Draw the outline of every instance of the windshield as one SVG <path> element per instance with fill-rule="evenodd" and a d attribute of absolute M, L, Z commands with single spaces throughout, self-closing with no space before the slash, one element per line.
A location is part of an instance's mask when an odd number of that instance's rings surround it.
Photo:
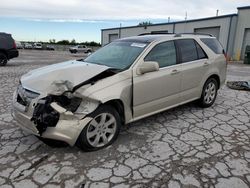
<path fill-rule="evenodd" d="M 90 63 L 103 65 L 117 69 L 127 69 L 135 60 L 145 48 L 147 45 L 147 43 L 143 43 L 120 41 L 116 41 L 118 42 L 113 42 L 106 46 L 100 49 L 85 59 L 84 61 Z"/>

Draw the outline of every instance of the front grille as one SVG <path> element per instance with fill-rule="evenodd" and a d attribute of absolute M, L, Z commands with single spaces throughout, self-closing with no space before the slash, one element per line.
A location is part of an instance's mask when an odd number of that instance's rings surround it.
<path fill-rule="evenodd" d="M 40 94 L 24 88 L 23 89 L 22 85 L 19 85 L 17 91 L 17 102 L 25 106 L 28 106 L 30 104 L 31 100 L 37 98 Z"/>

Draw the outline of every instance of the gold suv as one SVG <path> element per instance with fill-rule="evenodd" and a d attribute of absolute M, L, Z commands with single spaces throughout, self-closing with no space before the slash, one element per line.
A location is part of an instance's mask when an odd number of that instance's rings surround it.
<path fill-rule="evenodd" d="M 129 123 L 180 105 L 197 100 L 202 107 L 210 107 L 214 102 L 219 88 L 224 84 L 226 76 L 226 60 L 223 48 L 215 37 L 199 34 L 152 34 L 148 35 L 126 38 L 115 41 L 105 46 L 83 60 L 76 60 L 52 65 L 31 71 L 21 77 L 20 84 L 13 96 L 13 117 L 20 123 L 20 127 L 39 137 L 46 143 L 53 144 L 56 140 L 63 141 L 72 146 L 76 144 L 82 149 L 86 151 L 96 150 L 110 145 L 117 137 L 122 125 Z"/>

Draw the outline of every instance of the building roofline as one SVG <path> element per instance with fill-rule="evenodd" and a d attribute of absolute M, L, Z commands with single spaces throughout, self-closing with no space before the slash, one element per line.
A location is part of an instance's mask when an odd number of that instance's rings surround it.
<path fill-rule="evenodd" d="M 250 6 L 244 6 L 243 7 L 239 7 L 236 9 L 240 10 L 245 9 L 250 9 Z"/>
<path fill-rule="evenodd" d="M 161 23 L 149 25 L 147 26 L 154 26 L 169 25 L 183 23 L 195 22 L 200 21 L 210 20 L 214 19 L 223 18 L 236 16 L 239 14 L 226 14 L 228 15 L 217 16 L 204 18 L 194 19 L 181 21 L 171 22 Z M 140 26 L 136 25 L 138 26 L 133 26 L 121 27 L 123 29 L 132 28 L 136 28 L 143 27 L 145 26 Z M 120 29 L 120 27 L 116 27 L 114 28 L 101 29 L 101 31 L 111 30 Z M 247 9 L 243 7 L 240 7 L 237 9 L 242 8 Z M 250 6 L 249 7 L 250 9 Z"/>

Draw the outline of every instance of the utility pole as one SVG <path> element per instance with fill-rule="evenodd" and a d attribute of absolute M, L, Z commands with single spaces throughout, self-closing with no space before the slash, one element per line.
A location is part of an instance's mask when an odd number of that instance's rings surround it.
<path fill-rule="evenodd" d="M 170 17 L 168 17 L 168 24 L 170 21 Z"/>
<path fill-rule="evenodd" d="M 121 38 L 121 31 L 122 23 L 120 23 L 119 34 L 119 38 Z"/>
<path fill-rule="evenodd" d="M 217 8 L 216 12 L 216 16 L 220 15 L 219 14 L 219 10 Z"/>
<path fill-rule="evenodd" d="M 185 20 L 187 20 L 187 11 L 185 14 Z"/>

